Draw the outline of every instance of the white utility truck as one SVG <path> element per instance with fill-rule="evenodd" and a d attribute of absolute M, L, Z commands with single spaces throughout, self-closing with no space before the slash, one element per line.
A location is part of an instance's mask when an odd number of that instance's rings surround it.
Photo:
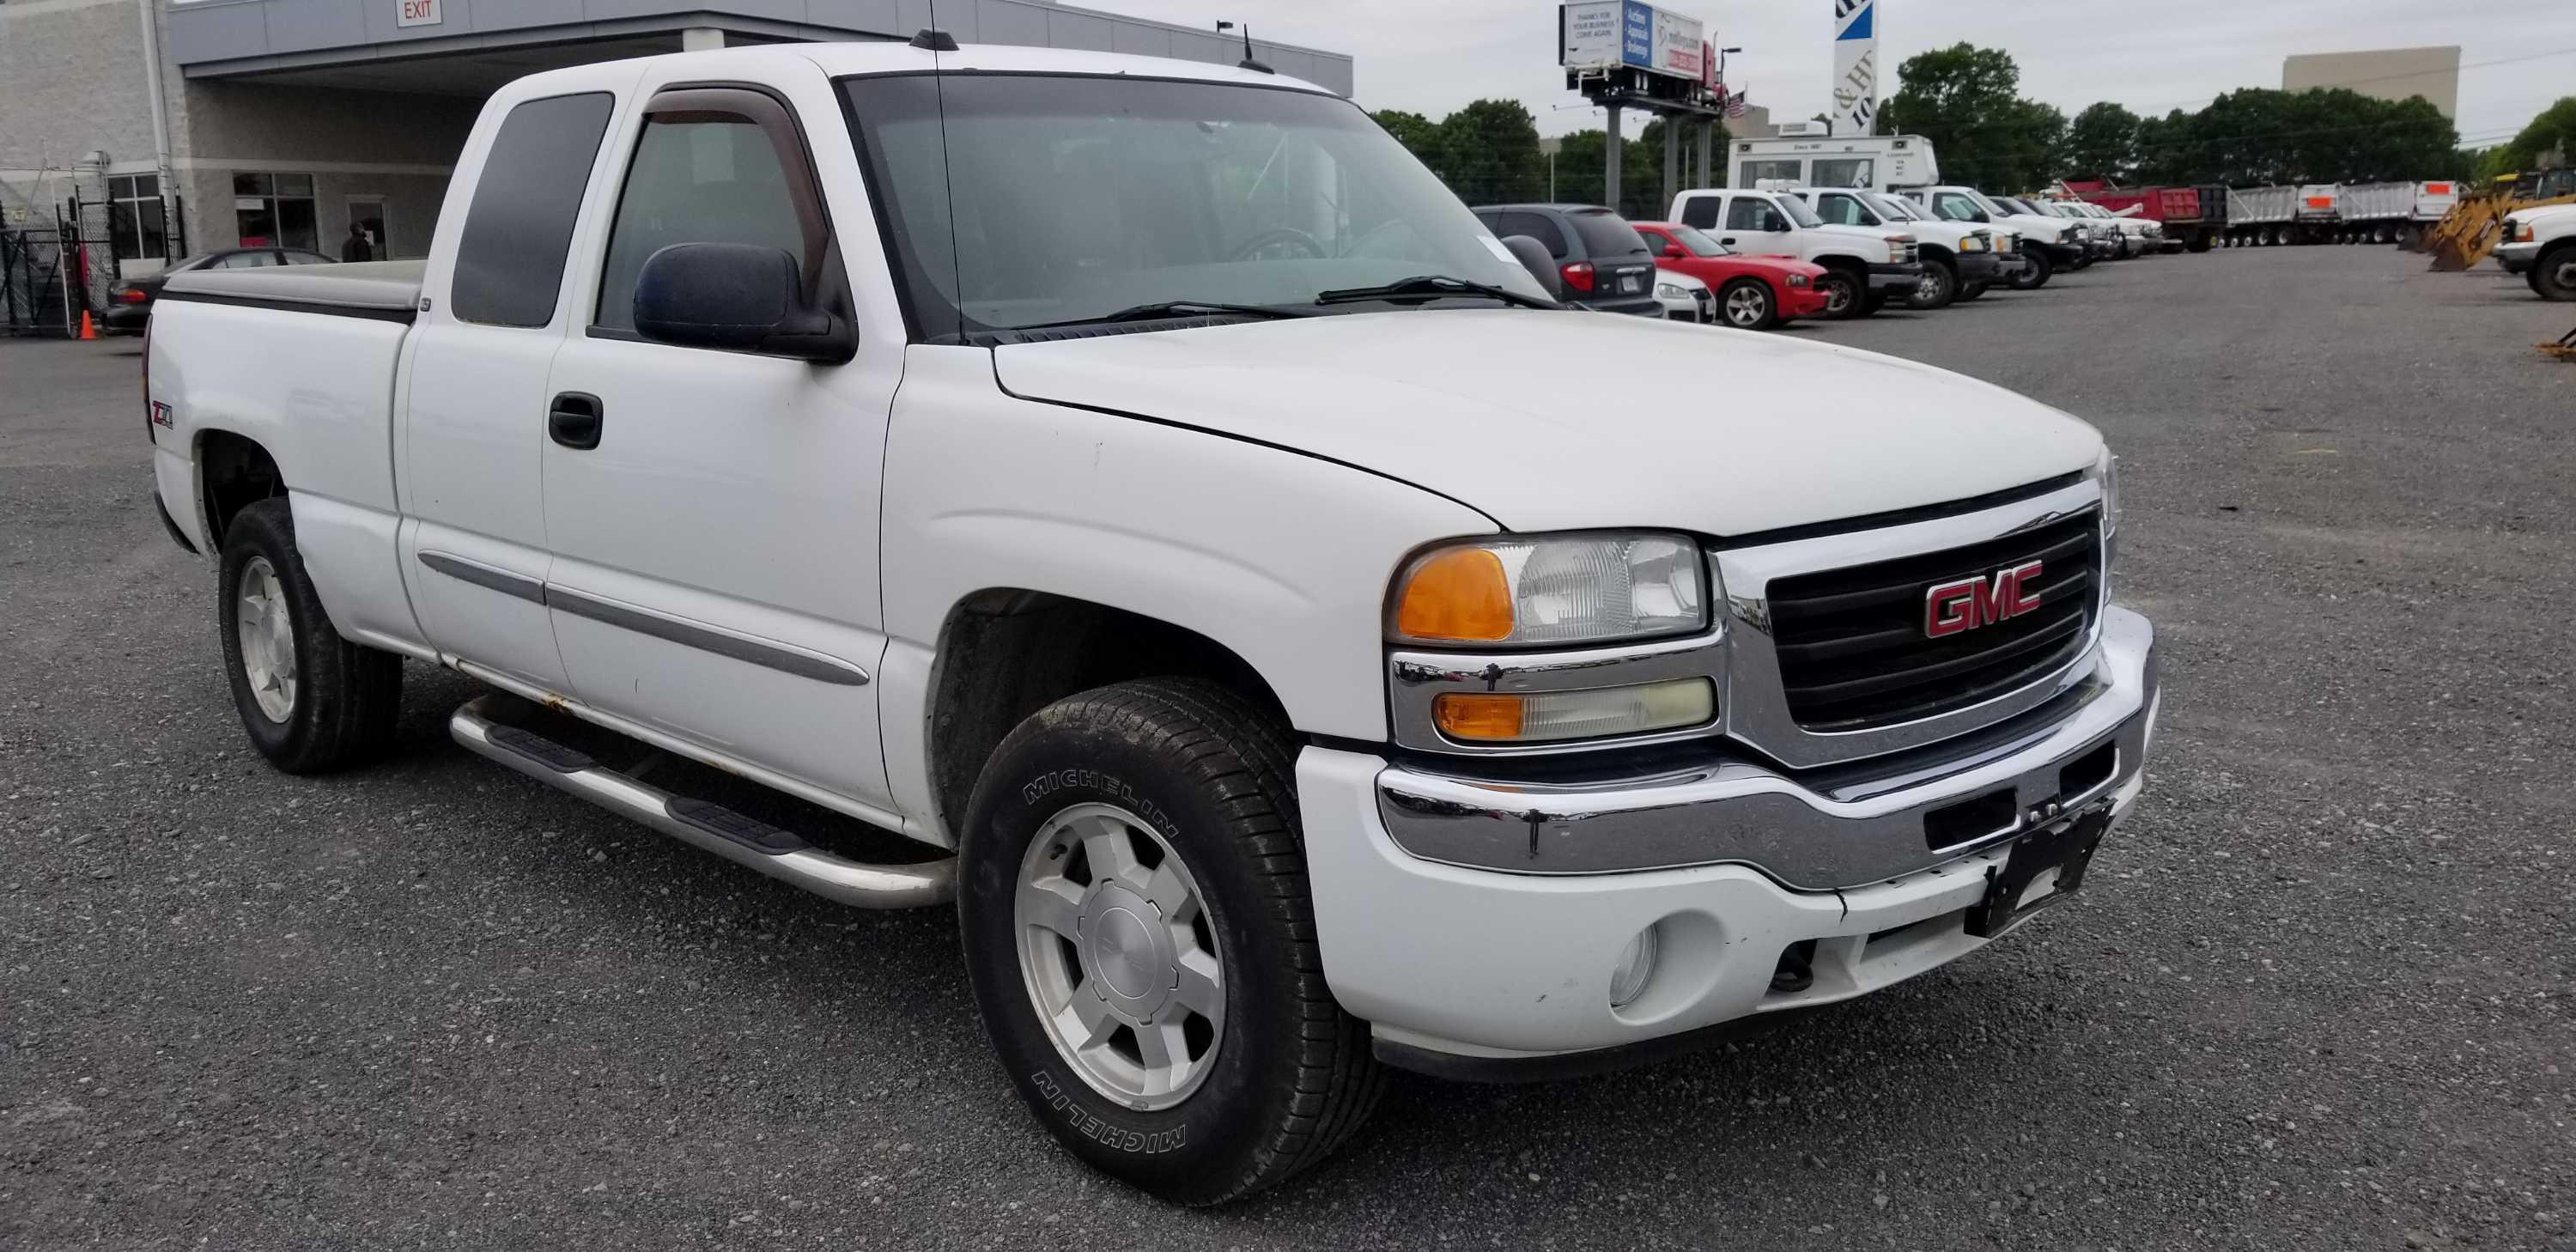
<path fill-rule="evenodd" d="M 1924 273 L 1906 306 L 1917 311 L 1940 309 L 1959 299 L 1976 299 L 1997 282 L 2007 283 L 2029 271 L 2028 263 L 2017 254 L 2017 236 L 2011 230 L 1933 219 L 1900 196 L 1863 190 L 1799 188 L 1793 190 L 1832 228 L 1864 232 L 1899 231 L 1916 239 Z"/>
<path fill-rule="evenodd" d="M 2055 215 L 2018 212 L 2006 208 L 1973 187 L 1958 185 L 1933 185 L 1898 189 L 1927 213 L 1943 220 L 1993 226 L 2014 231 L 2022 238 L 2022 253 L 2033 269 L 2027 285 L 2042 286 L 2058 271 L 2083 269 L 2093 263 L 2092 240 L 2095 234 L 2088 223 Z"/>
<path fill-rule="evenodd" d="M 1106 1172 L 1176 1201 L 1213 1204 L 1271 1184 L 1333 1151 L 1369 1113 L 1385 1065 L 1478 1080 L 1582 1073 L 1643 1059 L 1878 989 L 1965 955 L 2069 895 L 2140 789 L 2158 701 L 2152 627 L 2110 599 L 2119 517 L 2112 461 L 2092 426 L 1979 381 L 1867 352 L 1570 309 L 1427 170 L 1347 99 L 1253 68 L 992 46 L 925 33 L 910 43 L 817 43 L 691 53 L 541 72 L 494 93 L 463 149 L 426 263 L 213 273 L 174 279 L 153 320 L 144 399 L 164 520 L 219 570 L 209 624 L 251 744 L 290 773 L 354 766 L 389 747 L 407 664 L 443 666 L 489 686 L 449 722 L 472 752 L 748 868 L 856 906 L 956 905 L 968 983 L 1003 1072 L 1059 1141 Z"/>
<path fill-rule="evenodd" d="M 2519 209 L 2506 215 L 2497 254 L 2498 264 L 2508 272 L 2523 275 L 2535 293 L 2551 301 L 2576 300 L 2576 203 Z"/>
<path fill-rule="evenodd" d="M 1828 271 L 1817 283 L 1828 295 L 1826 318 L 1842 319 L 1875 314 L 1889 299 L 1908 300 L 1921 284 L 1924 271 L 1917 240 L 1909 233 L 1887 229 L 1830 225 L 1796 193 L 1786 190 L 1690 189 L 1675 195 L 1667 219 L 1704 230 L 1728 247 L 1747 254 L 1784 256 L 1821 266 Z"/>

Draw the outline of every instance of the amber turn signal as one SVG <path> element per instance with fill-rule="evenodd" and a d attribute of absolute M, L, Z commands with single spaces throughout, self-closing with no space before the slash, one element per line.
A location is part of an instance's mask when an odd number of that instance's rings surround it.
<path fill-rule="evenodd" d="M 1434 701 L 1433 716 L 1439 731 L 1453 739 L 1471 742 L 1506 742 L 1520 739 L 1523 733 L 1525 702 L 1519 695 L 1453 694 L 1439 695 Z"/>
<path fill-rule="evenodd" d="M 1411 639 L 1475 642 L 1501 641 L 1511 637 L 1515 625 L 1511 588 L 1501 558 L 1484 548 L 1461 547 L 1439 552 L 1423 560 L 1406 580 L 1396 614 L 1396 633 Z"/>

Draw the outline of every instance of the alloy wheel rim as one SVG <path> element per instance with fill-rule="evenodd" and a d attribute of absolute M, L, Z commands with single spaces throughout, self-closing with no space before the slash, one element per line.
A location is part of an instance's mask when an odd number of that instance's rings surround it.
<path fill-rule="evenodd" d="M 1848 280 L 1841 281 L 1828 281 L 1827 286 L 1828 305 L 1826 312 L 1830 315 L 1838 315 L 1851 308 L 1855 301 L 1856 296 Z"/>
<path fill-rule="evenodd" d="M 1736 289 L 1728 295 L 1726 310 L 1729 323 L 1742 327 L 1757 326 L 1767 311 L 1767 301 L 1763 294 L 1749 287 Z"/>
<path fill-rule="evenodd" d="M 273 722 L 285 723 L 295 704 L 299 678 L 292 618 L 274 568 L 264 557 L 254 557 L 244 567 L 236 593 L 235 616 L 239 656 L 254 699 L 263 715 Z"/>
<path fill-rule="evenodd" d="M 1224 1035 L 1226 991 L 1223 967 L 1204 896 L 1178 853 L 1159 831 L 1127 809 L 1105 803 L 1070 806 L 1048 819 L 1028 845 L 1015 887 L 1014 928 L 1026 992 L 1057 1054 L 1095 1091 L 1139 1112 L 1170 1108 L 1192 1095 L 1212 1067 Z"/>
<path fill-rule="evenodd" d="M 2576 289 L 2576 258 L 2569 258 L 2558 261 L 2552 268 L 2551 277 L 2554 284 L 2563 289 Z"/>

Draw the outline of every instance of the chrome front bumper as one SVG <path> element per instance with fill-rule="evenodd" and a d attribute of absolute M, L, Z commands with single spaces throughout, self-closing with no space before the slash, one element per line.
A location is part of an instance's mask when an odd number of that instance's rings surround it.
<path fill-rule="evenodd" d="M 2540 247 L 2537 241 L 2526 243 L 2510 243 L 2499 246 L 2496 251 L 2496 257 L 2500 266 L 2509 273 L 2518 275 L 2529 272 L 2536 262 Z"/>
<path fill-rule="evenodd" d="M 1793 771 L 1731 750 L 1723 741 L 1703 741 L 1681 750 L 1705 755 L 1646 773 L 1613 769 L 1575 779 L 1436 772 L 1421 764 L 1390 765 L 1376 777 L 1377 808 L 1389 838 L 1409 855 L 1436 863 L 1530 875 L 1585 875 L 1725 864 L 1748 865 L 1792 890 L 1829 890 L 1882 882 L 1988 849 L 2135 779 L 2147 756 L 2157 704 L 2158 678 L 2152 626 L 2144 616 L 2108 607 L 2089 671 L 2045 704 L 1994 726 L 1918 748 L 1839 765 Z"/>

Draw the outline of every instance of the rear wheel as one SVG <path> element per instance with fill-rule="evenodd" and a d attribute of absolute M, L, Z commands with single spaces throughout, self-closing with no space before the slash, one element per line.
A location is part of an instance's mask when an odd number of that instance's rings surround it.
<path fill-rule="evenodd" d="M 1933 311 L 1948 307 L 1958 297 L 1959 281 L 1956 270 L 1950 262 L 1936 258 L 1924 262 L 1924 274 L 1906 300 L 1906 308 L 1918 311 Z"/>
<path fill-rule="evenodd" d="M 1721 292 L 1718 303 L 1721 319 L 1730 327 L 1749 330 L 1768 330 L 1778 324 L 1777 303 L 1769 286 L 1761 280 L 1753 278 L 1740 278 L 1728 284 Z"/>
<path fill-rule="evenodd" d="M 2192 236 L 2186 244 L 2188 251 L 2196 254 L 2209 252 L 2212 247 L 2212 241 L 2210 236 L 2204 233 Z"/>
<path fill-rule="evenodd" d="M 255 748 L 277 768 L 290 773 L 316 773 L 358 764 L 381 754 L 391 742 L 399 710 L 401 657 L 345 641 L 334 628 L 299 557 L 288 500 L 279 497 L 247 505 L 225 527 L 219 574 L 219 634 L 237 711 Z"/>
<path fill-rule="evenodd" d="M 1096 1168 L 1171 1202 L 1218 1204 L 1270 1186 L 1330 1154 L 1365 1120 L 1382 1086 L 1366 1026 L 1341 1010 L 1325 984 L 1306 879 L 1288 737 L 1269 717 L 1224 689 L 1194 680 L 1155 679 L 1108 686 L 1061 700 L 1024 721 L 989 758 L 973 794 L 961 840 L 960 926 L 971 984 L 988 1037 L 1022 1096 L 1056 1140 Z"/>
<path fill-rule="evenodd" d="M 1829 268 L 1826 274 L 1816 280 L 1818 287 L 1826 293 L 1827 301 L 1823 316 L 1829 320 L 1844 320 L 1860 315 L 1865 297 L 1865 283 L 1859 276 L 1846 269 Z"/>

